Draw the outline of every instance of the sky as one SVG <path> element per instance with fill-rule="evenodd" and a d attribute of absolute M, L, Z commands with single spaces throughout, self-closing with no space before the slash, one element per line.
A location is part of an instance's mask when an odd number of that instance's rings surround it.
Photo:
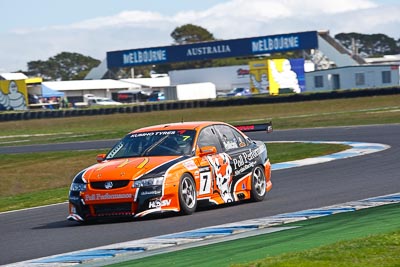
<path fill-rule="evenodd" d="M 39 60 L 45 61 L 61 52 L 74 52 L 101 60 L 105 59 L 107 51 L 130 49 L 170 45 L 174 42 L 170 35 L 176 27 L 191 23 L 205 28 L 218 39 L 232 39 L 319 30 L 329 30 L 331 36 L 340 33 L 356 32 L 365 34 L 382 33 L 396 39 L 400 39 L 400 0 L 274 0 L 153 0 L 70 0 L 66 1 L 50 0 L 0 0 L 0 73 L 27 70 L 27 62 Z"/>

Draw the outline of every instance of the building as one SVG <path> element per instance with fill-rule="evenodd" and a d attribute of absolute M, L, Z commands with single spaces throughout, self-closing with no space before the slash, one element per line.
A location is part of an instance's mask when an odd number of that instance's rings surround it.
<path fill-rule="evenodd" d="M 305 77 L 306 79 L 306 91 L 325 91 L 343 89 L 361 89 L 370 88 L 391 87 L 400 85 L 400 80 L 399 65 L 391 64 L 386 64 L 384 65 L 365 65 L 341 67 L 315 71 L 306 73 Z"/>

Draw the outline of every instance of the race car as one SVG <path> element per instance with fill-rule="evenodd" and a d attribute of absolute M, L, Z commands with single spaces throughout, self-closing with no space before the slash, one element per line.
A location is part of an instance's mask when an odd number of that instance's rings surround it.
<path fill-rule="evenodd" d="M 97 163 L 79 172 L 74 178 L 70 187 L 69 198 L 69 220 L 83 222 L 112 217 L 142 217 L 153 213 L 176 212 L 183 214 L 192 214 L 199 205 L 217 205 L 245 200 L 262 201 L 267 193 L 272 188 L 271 177 L 271 167 L 266 146 L 263 142 L 251 139 L 242 132 L 263 130 L 268 132 L 272 130 L 272 123 L 235 126 L 221 122 L 205 121 L 201 122 L 188 122 L 165 124 L 143 128 L 130 132 L 123 138 L 106 154 L 97 155 Z"/>

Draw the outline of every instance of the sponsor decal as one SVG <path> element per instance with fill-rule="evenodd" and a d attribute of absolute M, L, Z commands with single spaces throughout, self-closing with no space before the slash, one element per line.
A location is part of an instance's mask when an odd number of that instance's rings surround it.
<path fill-rule="evenodd" d="M 155 190 L 151 191 L 141 191 L 140 194 L 141 196 L 150 195 L 160 195 L 162 193 L 161 190 Z"/>
<path fill-rule="evenodd" d="M 252 168 L 258 163 L 255 161 L 251 161 L 253 162 L 250 162 L 244 165 L 238 169 L 235 170 L 235 176 L 240 174 L 244 172 L 250 168 Z"/>
<path fill-rule="evenodd" d="M 98 194 L 89 194 L 85 195 L 85 201 L 94 201 L 103 200 L 122 199 L 129 199 L 133 198 L 133 195 L 131 194 L 111 194 L 105 193 L 107 194 L 102 194 L 96 193 Z"/>
<path fill-rule="evenodd" d="M 212 169 L 208 166 L 201 166 L 203 167 L 199 167 L 199 171 L 202 172 L 208 172 Z"/>
<path fill-rule="evenodd" d="M 166 206 L 169 206 L 171 203 L 171 199 L 162 200 L 158 199 L 154 200 L 149 202 L 149 207 L 150 209 L 154 208 L 158 208 Z"/>
<path fill-rule="evenodd" d="M 151 136 L 159 136 L 172 135 L 176 134 L 176 131 L 159 131 L 155 132 L 149 132 L 139 133 L 135 133 L 130 136 L 132 138 L 142 137 Z"/>
<path fill-rule="evenodd" d="M 260 153 L 259 149 L 255 149 L 257 150 L 249 150 L 248 152 L 244 152 L 242 153 L 237 157 L 233 159 L 234 167 L 236 169 L 241 167 L 248 163 L 260 155 Z"/>
<path fill-rule="evenodd" d="M 256 158 L 265 151 L 265 147 L 262 146 L 254 150 L 250 150 L 246 152 L 241 153 L 241 154 L 233 159 L 233 163 L 235 171 L 235 176 L 238 175 L 243 172 L 250 168 L 253 168 L 257 163 Z"/>
<path fill-rule="evenodd" d="M 193 160 L 190 160 L 183 163 L 183 164 L 186 169 L 190 171 L 193 170 L 197 169 L 197 166 Z"/>

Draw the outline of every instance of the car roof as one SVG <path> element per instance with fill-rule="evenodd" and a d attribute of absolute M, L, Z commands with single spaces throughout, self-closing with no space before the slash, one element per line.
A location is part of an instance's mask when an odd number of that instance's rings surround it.
<path fill-rule="evenodd" d="M 157 125 L 146 127 L 132 131 L 132 133 L 135 132 L 160 131 L 161 130 L 165 131 L 168 130 L 178 130 L 182 129 L 191 130 L 198 130 L 210 125 L 220 124 L 229 125 L 223 122 L 213 121 L 192 121 L 190 122 L 186 122 L 170 123 Z"/>

